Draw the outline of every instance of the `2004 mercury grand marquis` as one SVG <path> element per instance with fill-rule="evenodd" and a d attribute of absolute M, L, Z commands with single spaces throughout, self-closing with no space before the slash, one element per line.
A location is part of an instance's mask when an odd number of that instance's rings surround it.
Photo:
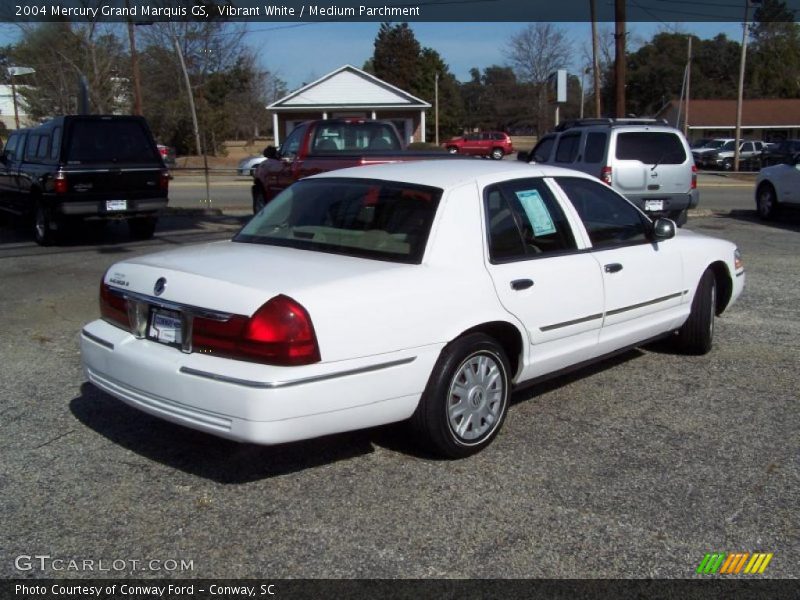
<path fill-rule="evenodd" d="M 436 452 L 460 458 L 486 447 L 497 434 L 507 413 L 511 388 L 665 335 L 690 354 L 710 351 L 715 319 L 742 293 L 745 272 L 734 244 L 676 228 L 668 219 L 654 221 L 602 182 L 574 171 L 521 163 L 441 160 L 354 168 L 304 179 L 277 196 L 230 241 L 178 249 L 116 263 L 105 273 L 100 290 L 101 319 L 84 326 L 81 343 L 86 375 L 94 385 L 129 404 L 164 419 L 235 440 L 273 444 L 409 419 Z"/>

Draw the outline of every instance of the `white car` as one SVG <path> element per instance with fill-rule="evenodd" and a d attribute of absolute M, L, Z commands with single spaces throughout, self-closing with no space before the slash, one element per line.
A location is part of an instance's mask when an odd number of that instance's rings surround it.
<path fill-rule="evenodd" d="M 167 420 L 235 440 L 271 445 L 410 419 L 432 449 L 448 457 L 463 457 L 488 446 L 503 424 L 512 388 L 662 336 L 672 336 L 684 351 L 701 354 L 711 349 L 715 318 L 736 300 L 744 287 L 744 270 L 734 244 L 676 228 L 672 220 L 651 220 L 617 192 L 591 176 L 560 168 L 519 163 L 439 160 L 352 168 L 301 180 L 277 196 L 230 241 L 183 248 L 119 262 L 108 269 L 101 283 L 101 317 L 82 329 L 81 346 L 86 376 L 94 385 L 134 407 Z"/>
<path fill-rule="evenodd" d="M 260 155 L 258 156 L 252 156 L 242 159 L 237 166 L 237 174 L 241 176 L 253 176 L 255 168 L 260 164 L 266 160 L 266 157 Z"/>
<path fill-rule="evenodd" d="M 800 154 L 786 163 L 778 164 L 761 169 L 756 178 L 755 194 L 756 208 L 760 218 L 767 220 L 774 219 L 782 207 L 800 208 Z"/>

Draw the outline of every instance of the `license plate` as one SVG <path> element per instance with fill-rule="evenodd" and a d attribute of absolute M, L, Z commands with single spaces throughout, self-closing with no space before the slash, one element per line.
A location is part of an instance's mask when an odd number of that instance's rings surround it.
<path fill-rule="evenodd" d="M 106 200 L 106 210 L 110 212 L 111 211 L 123 211 L 127 210 L 127 200 Z"/>
<path fill-rule="evenodd" d="M 645 200 L 644 207 L 645 211 L 659 211 L 663 210 L 663 200 L 659 199 L 660 200 Z"/>
<path fill-rule="evenodd" d="M 153 309 L 148 330 L 148 337 L 165 344 L 182 344 L 182 331 L 180 314 L 173 311 L 167 311 L 159 309 Z"/>

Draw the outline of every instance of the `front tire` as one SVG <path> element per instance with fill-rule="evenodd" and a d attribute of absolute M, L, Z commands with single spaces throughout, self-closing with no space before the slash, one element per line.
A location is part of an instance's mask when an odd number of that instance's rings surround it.
<path fill-rule="evenodd" d="M 257 185 L 253 191 L 253 209 L 254 215 L 261 211 L 266 204 L 266 201 L 263 189 Z"/>
<path fill-rule="evenodd" d="M 412 420 L 413 427 L 422 435 L 430 449 L 442 456 L 455 459 L 469 456 L 488 446 L 496 436 L 502 426 L 507 412 L 510 395 L 509 362 L 502 347 L 492 338 L 484 334 L 476 333 L 459 338 L 446 346 L 435 366 Z"/>
<path fill-rule="evenodd" d="M 777 211 L 777 199 L 774 187 L 770 184 L 765 183 L 759 187 L 756 202 L 758 215 L 763 220 L 771 220 L 775 218 Z"/>
<path fill-rule="evenodd" d="M 458 152 L 458 148 L 453 146 L 451 146 L 447 148 L 447 152 L 450 154 L 457 154 Z"/>
<path fill-rule="evenodd" d="M 690 316 L 678 332 L 677 339 L 678 349 L 687 354 L 700 355 L 707 354 L 711 349 L 713 344 L 714 324 L 714 319 L 716 312 L 716 279 L 711 269 L 707 269 L 702 275 L 692 303 Z"/>

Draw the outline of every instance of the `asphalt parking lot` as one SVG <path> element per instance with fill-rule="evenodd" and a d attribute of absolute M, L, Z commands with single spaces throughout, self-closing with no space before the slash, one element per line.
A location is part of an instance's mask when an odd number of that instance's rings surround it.
<path fill-rule="evenodd" d="M 0 406 L 0 518 L 5 532 L 0 540 L 0 577 L 97 577 L 93 570 L 19 569 L 18 556 L 47 555 L 54 559 L 124 561 L 126 567 L 101 576 L 183 577 L 404 578 L 603 578 L 692 577 L 706 552 L 774 552 L 765 577 L 799 577 L 800 419 L 797 408 L 800 355 L 800 218 L 791 216 L 776 224 L 759 223 L 750 209 L 691 217 L 688 228 L 736 241 L 748 268 L 744 297 L 718 323 L 715 349 L 705 357 L 678 356 L 662 344 L 633 351 L 602 364 L 516 394 L 504 429 L 488 451 L 459 462 L 436 461 L 422 453 L 399 425 L 270 448 L 236 444 L 157 420 L 128 407 L 84 383 L 77 343 L 81 326 L 97 317 L 97 288 L 104 270 L 115 260 L 189 243 L 225 238 L 243 222 L 237 217 L 178 216 L 162 221 L 154 241 L 129 243 L 120 224 L 57 248 L 40 248 L 9 224 L 0 224 L 0 372 L 3 384 Z M 167 561 L 191 562 L 191 569 L 166 569 Z"/>

